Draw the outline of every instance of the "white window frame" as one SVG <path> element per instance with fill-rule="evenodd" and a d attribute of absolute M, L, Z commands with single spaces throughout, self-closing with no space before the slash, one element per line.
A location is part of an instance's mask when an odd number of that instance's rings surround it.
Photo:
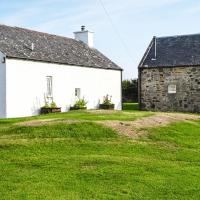
<path fill-rule="evenodd" d="M 168 94 L 176 94 L 177 92 L 177 88 L 175 84 L 169 84 L 168 87 Z"/>
<path fill-rule="evenodd" d="M 53 77 L 51 76 L 46 76 L 46 86 L 47 86 L 46 90 L 46 94 L 47 98 L 52 98 L 53 96 Z"/>
<path fill-rule="evenodd" d="M 81 97 L 81 88 L 75 88 L 75 98 L 76 96 L 79 100 Z"/>

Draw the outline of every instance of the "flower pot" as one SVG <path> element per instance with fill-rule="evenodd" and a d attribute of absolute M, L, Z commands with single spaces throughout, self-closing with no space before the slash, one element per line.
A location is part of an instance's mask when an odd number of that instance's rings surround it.
<path fill-rule="evenodd" d="M 113 110 L 114 110 L 115 105 L 113 104 L 100 104 L 99 107 L 100 109 Z"/>
<path fill-rule="evenodd" d="M 42 109 L 41 107 L 41 114 L 55 113 L 57 113 L 61 112 L 61 108 L 60 107 L 52 108 L 47 108 L 43 107 Z"/>
<path fill-rule="evenodd" d="M 80 107 L 82 108 L 78 107 L 70 107 L 70 110 L 86 110 L 88 108 L 86 107 Z"/>

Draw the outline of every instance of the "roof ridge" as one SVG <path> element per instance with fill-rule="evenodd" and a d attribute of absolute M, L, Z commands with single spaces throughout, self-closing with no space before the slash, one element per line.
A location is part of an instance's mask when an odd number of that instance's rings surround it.
<path fill-rule="evenodd" d="M 28 32 L 34 32 L 39 34 L 43 34 L 51 36 L 54 36 L 67 39 L 73 40 L 77 41 L 75 39 L 61 35 L 58 35 L 45 32 L 35 30 L 27 28 L 15 26 L 9 26 L 4 24 L 0 24 L 0 26 L 4 26 L 10 28 L 19 29 L 24 30 Z"/>
<path fill-rule="evenodd" d="M 192 36 L 200 35 L 200 33 L 196 33 L 194 34 L 187 34 L 179 35 L 165 36 L 155 37 L 159 39 L 170 38 L 183 37 L 189 36 L 187 37 Z"/>
<path fill-rule="evenodd" d="M 17 29 L 21 29 L 27 31 L 28 32 L 32 32 L 40 34 L 44 34 L 45 35 L 58 37 L 64 39 L 72 40 L 77 42 L 82 43 L 82 45 L 86 46 L 88 45 L 83 42 L 84 41 L 77 40 L 73 38 L 68 37 L 60 35 L 53 34 L 45 32 L 43 32 L 31 29 L 21 27 L 13 26 L 15 27 L 4 25 L 5 26 Z M 92 47 L 92 48 L 90 46 L 90 50 L 91 49 L 95 50 L 97 48 Z"/>
<path fill-rule="evenodd" d="M 47 35 L 52 36 L 54 36 L 67 39 L 75 40 L 75 39 L 60 35 L 53 34 L 45 32 L 34 30 L 26 28 L 23 28 L 15 26 L 14 28 L 24 30 L 30 32 L 34 32 L 35 33 Z"/>

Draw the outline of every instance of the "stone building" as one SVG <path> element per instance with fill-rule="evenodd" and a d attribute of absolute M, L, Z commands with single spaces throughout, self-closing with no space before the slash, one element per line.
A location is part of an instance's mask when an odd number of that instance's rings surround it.
<path fill-rule="evenodd" d="M 200 34 L 196 34 L 192 35 L 188 35 L 167 37 L 154 37 L 151 42 L 144 55 L 139 65 L 139 101 L 141 110 L 164 111 L 192 112 L 199 113 L 200 111 Z"/>

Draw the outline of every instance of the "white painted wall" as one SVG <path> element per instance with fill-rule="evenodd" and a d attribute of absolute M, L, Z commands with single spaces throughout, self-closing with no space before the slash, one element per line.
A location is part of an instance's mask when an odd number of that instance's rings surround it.
<path fill-rule="evenodd" d="M 3 63 L 5 55 L 1 52 L 0 53 L 0 118 L 5 118 L 6 116 L 6 63 Z"/>
<path fill-rule="evenodd" d="M 18 117 L 36 115 L 39 113 L 40 107 L 44 105 L 44 95 L 46 92 L 46 76 L 53 76 L 53 96 L 57 106 L 62 107 L 62 112 L 68 111 L 71 105 L 73 105 L 75 101 L 75 88 L 81 88 L 81 96 L 85 98 L 88 102 L 87 109 L 92 109 L 97 108 L 99 103 L 106 94 L 112 95 L 112 100 L 115 105 L 115 109 L 121 110 L 121 71 L 100 69 L 54 64 L 13 59 L 7 59 L 7 74 L 6 78 L 7 92 L 7 117 Z"/>

